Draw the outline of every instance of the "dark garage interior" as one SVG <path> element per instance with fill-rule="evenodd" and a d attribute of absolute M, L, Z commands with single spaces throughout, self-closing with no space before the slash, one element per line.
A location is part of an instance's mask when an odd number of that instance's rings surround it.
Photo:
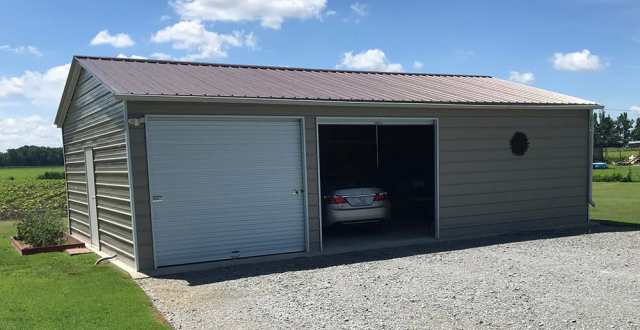
<path fill-rule="evenodd" d="M 325 248 L 358 248 L 363 244 L 373 246 L 415 239 L 433 238 L 435 234 L 435 133 L 433 125 L 341 125 L 319 125 L 319 146 L 323 226 L 323 244 Z M 371 200 L 380 202 L 369 207 L 378 206 L 389 210 L 383 219 L 367 219 L 367 213 L 358 214 L 361 210 L 351 210 L 367 207 Z M 357 213 L 356 219 L 335 220 L 335 214 Z M 370 194 L 375 195 L 367 201 L 353 201 Z M 379 188 L 373 190 L 360 188 Z M 332 208 L 339 208 L 335 212 Z M 377 212 L 373 216 L 383 213 Z"/>

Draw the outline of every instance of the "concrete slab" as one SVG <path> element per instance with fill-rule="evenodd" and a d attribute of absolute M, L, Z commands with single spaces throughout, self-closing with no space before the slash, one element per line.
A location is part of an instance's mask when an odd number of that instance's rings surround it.
<path fill-rule="evenodd" d="M 76 255 L 92 253 L 92 252 L 90 249 L 86 248 L 72 248 L 64 250 L 66 253 L 72 256 Z"/>
<path fill-rule="evenodd" d="M 420 221 L 404 221 L 406 222 L 387 225 L 382 225 L 374 223 L 335 226 L 335 228 L 326 229 L 323 235 L 323 254 L 336 254 L 385 248 L 430 243 L 436 241 L 431 230 L 431 225 L 425 223 Z"/>

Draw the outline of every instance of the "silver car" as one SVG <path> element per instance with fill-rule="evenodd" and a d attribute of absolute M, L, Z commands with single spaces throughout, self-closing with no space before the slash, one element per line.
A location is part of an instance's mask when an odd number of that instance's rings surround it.
<path fill-rule="evenodd" d="M 389 220 L 391 215 L 391 205 L 386 192 L 383 189 L 374 187 L 356 187 L 352 188 L 336 189 L 331 191 L 328 195 L 323 198 L 324 213 L 323 222 L 323 226 L 327 227 L 339 223 L 357 223 Z"/>

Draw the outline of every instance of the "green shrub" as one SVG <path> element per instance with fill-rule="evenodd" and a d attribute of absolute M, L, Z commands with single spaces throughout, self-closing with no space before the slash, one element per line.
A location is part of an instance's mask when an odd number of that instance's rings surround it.
<path fill-rule="evenodd" d="M 20 220 L 16 223 L 17 234 L 17 238 L 22 241 L 35 247 L 40 247 L 61 244 L 64 240 L 65 227 L 63 221 L 62 214 L 58 211 L 48 210 L 50 211 L 33 211 L 29 212 Z"/>
<path fill-rule="evenodd" d="M 633 180 L 631 170 L 629 170 L 626 175 L 620 174 L 622 173 L 617 173 L 593 176 L 593 182 L 633 182 Z"/>
<path fill-rule="evenodd" d="M 44 172 L 44 174 L 38 175 L 38 177 L 37 178 L 41 180 L 53 180 L 64 179 L 65 177 L 64 172 L 54 171 L 46 171 L 48 172 Z"/>
<path fill-rule="evenodd" d="M 632 173 L 631 168 L 629 168 L 626 175 L 625 174 L 624 181 L 621 182 L 631 182 L 633 181 L 632 177 Z"/>

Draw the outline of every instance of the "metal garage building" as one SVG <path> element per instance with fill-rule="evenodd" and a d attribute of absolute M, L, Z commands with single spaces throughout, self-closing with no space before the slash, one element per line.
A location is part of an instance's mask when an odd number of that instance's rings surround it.
<path fill-rule="evenodd" d="M 74 57 L 55 122 L 63 131 L 70 231 L 72 235 L 89 243 L 94 249 L 117 255 L 121 262 L 133 269 L 151 273 L 186 265 L 257 256 L 313 254 L 323 252 L 319 129 L 323 127 L 356 126 L 382 127 L 419 125 L 429 128 L 433 179 L 428 184 L 432 192 L 432 238 L 442 240 L 542 229 L 586 225 L 591 192 L 591 110 L 601 108 L 597 103 L 486 76 L 366 72 L 88 57 Z M 420 154 L 422 147 L 411 151 L 412 142 L 402 144 L 407 155 Z"/>

